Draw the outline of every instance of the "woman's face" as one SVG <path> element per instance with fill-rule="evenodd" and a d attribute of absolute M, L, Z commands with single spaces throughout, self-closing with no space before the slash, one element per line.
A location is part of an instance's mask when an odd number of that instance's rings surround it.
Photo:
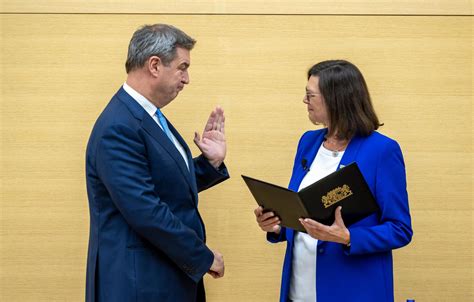
<path fill-rule="evenodd" d="M 315 76 L 311 76 L 308 81 L 306 88 L 306 93 L 303 102 L 307 105 L 308 115 L 309 118 L 313 124 L 322 124 L 328 126 L 328 114 L 326 106 L 323 98 L 320 93 L 319 86 L 319 77 Z"/>

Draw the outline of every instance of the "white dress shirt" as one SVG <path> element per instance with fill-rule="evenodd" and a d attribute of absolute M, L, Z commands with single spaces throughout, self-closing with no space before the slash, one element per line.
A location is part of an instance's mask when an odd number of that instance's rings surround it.
<path fill-rule="evenodd" d="M 295 232 L 294 240 L 292 264 L 292 272 L 290 286 L 289 298 L 295 302 L 316 302 L 316 282 L 317 240 L 305 233 L 299 232 Z M 314 160 L 311 165 L 309 170 L 302 180 L 298 190 L 299 191 L 335 171 L 336 171 L 344 152 L 338 152 L 335 157 L 334 153 L 321 145 Z"/>

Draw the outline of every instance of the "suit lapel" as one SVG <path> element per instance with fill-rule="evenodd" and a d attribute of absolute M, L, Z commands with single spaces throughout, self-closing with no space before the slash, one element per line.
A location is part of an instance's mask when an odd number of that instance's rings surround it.
<path fill-rule="evenodd" d="M 188 174 L 190 178 L 190 184 L 194 192 L 197 194 L 198 192 L 195 175 L 194 163 L 191 152 L 188 146 L 184 140 L 179 133 L 169 121 L 167 120 L 170 130 L 181 145 L 185 151 L 188 160 L 189 166 Z"/>
<path fill-rule="evenodd" d="M 172 132 L 186 151 L 190 167 L 189 171 L 184 160 L 179 152 L 176 147 L 166 135 L 164 132 L 149 115 L 145 111 L 142 122 L 142 127 L 162 146 L 175 161 L 179 169 L 194 192 L 197 192 L 195 181 L 193 182 L 191 178 L 191 166 L 193 165 L 192 158 L 189 162 L 189 149 L 184 141 L 177 132 L 175 128 L 168 122 L 169 127 Z"/>
<path fill-rule="evenodd" d="M 149 114 L 121 87 L 117 93 L 117 97 L 127 106 L 134 117 L 141 121 L 142 128 L 154 138 L 169 154 L 173 159 L 194 193 L 197 194 L 197 189 L 194 172 L 194 166 L 191 154 L 187 145 L 185 142 L 168 120 L 168 125 L 173 134 L 177 139 L 186 152 L 189 164 L 189 171 L 185 162 L 180 153 L 175 146 L 166 135 Z"/>

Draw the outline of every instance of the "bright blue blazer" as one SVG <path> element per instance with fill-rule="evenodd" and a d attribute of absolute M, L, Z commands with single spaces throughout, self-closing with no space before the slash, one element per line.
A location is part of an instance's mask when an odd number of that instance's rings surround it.
<path fill-rule="evenodd" d="M 380 207 L 380 211 L 350 226 L 351 244 L 350 249 L 339 243 L 318 240 L 316 268 L 316 289 L 318 302 L 388 302 L 394 300 L 392 250 L 407 245 L 411 240 L 413 234 L 407 196 L 405 168 L 402 153 L 397 142 L 375 131 L 367 137 L 357 136 L 352 138 L 341 160 L 339 168 L 353 162 L 357 163 Z M 306 166 L 310 167 L 323 141 L 327 129 L 306 132 L 299 142 L 289 189 L 297 191 L 306 172 L 301 163 L 304 158 L 307 162 Z M 286 241 L 287 245 L 283 268 L 280 301 L 286 302 L 288 298 L 292 267 L 294 229 L 283 228 L 279 236 L 272 233 L 267 233 L 267 239 L 272 242 Z"/>
<path fill-rule="evenodd" d="M 196 301 L 197 285 L 213 263 L 213 253 L 206 247 L 204 225 L 198 210 L 198 192 L 229 178 L 224 164 L 217 170 L 202 156 L 193 159 L 188 146 L 170 122 L 169 128 L 185 150 L 189 164 L 189 171 L 179 151 L 156 123 L 136 101 L 121 88 L 113 97 L 96 122 L 87 147 L 86 160 L 86 175 L 90 214 L 90 234 L 87 264 L 86 301 Z"/>

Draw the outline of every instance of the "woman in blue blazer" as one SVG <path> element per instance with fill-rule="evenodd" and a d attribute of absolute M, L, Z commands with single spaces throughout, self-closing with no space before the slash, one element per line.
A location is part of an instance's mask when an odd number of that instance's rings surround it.
<path fill-rule="evenodd" d="M 397 142 L 377 132 L 380 123 L 373 108 L 365 80 L 356 66 L 344 60 L 331 60 L 316 64 L 308 72 L 308 81 L 304 102 L 307 106 L 309 119 L 315 124 L 323 124 L 327 128 L 306 132 L 300 139 L 289 186 L 291 190 L 297 191 L 340 168 L 353 162 L 357 163 L 380 208 L 378 212 L 347 227 L 341 217 L 342 207 L 336 208 L 334 224 L 327 226 L 307 218 L 300 220 L 308 234 L 280 226 L 279 218 L 271 212 L 263 213 L 261 206 L 254 211 L 261 230 L 267 231 L 267 239 L 271 242 L 288 242 L 283 268 L 280 301 L 309 301 L 313 302 L 342 301 L 384 302 L 394 300 L 392 250 L 408 245 L 413 235 L 407 197 L 405 167 L 401 150 Z"/>

